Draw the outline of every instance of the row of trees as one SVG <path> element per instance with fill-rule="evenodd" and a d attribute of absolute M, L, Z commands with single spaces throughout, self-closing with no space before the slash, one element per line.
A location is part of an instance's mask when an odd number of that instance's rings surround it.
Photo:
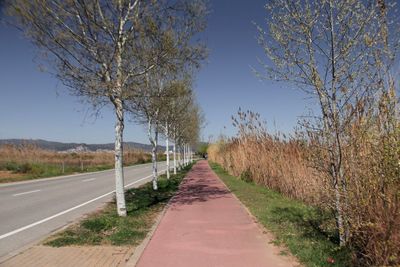
<path fill-rule="evenodd" d="M 133 101 L 129 101 L 129 110 L 135 120 L 141 124 L 146 125 L 148 137 L 152 147 L 153 177 L 153 189 L 157 191 L 157 150 L 160 132 L 164 136 L 166 143 L 167 178 L 170 178 L 170 148 L 169 141 L 173 140 L 173 170 L 176 175 L 177 163 L 177 146 L 183 150 L 178 153 L 183 155 L 185 165 L 188 160 L 189 155 L 193 154 L 188 150 L 194 146 L 198 139 L 200 131 L 200 127 L 203 122 L 200 109 L 194 100 L 195 98 L 191 89 L 190 81 L 187 77 L 182 80 L 169 80 L 158 77 L 152 79 L 148 79 L 147 83 L 141 89 L 139 94 L 134 97 Z"/>
<path fill-rule="evenodd" d="M 72 93 L 97 110 L 106 105 L 112 105 L 115 113 L 115 171 L 117 208 L 119 216 L 126 216 L 124 189 L 123 158 L 123 135 L 126 112 L 131 120 L 147 125 L 149 139 L 153 147 L 153 187 L 157 190 L 157 148 L 159 132 L 163 134 L 167 141 L 167 151 L 169 152 L 169 140 L 174 142 L 174 169 L 176 173 L 176 146 L 185 151 L 185 159 L 189 146 L 198 139 L 201 121 L 200 109 L 194 100 L 191 83 L 194 72 L 199 67 L 206 54 L 205 45 L 194 39 L 206 26 L 207 7 L 202 0 L 176 0 L 172 1 L 162 0 L 153 1 L 135 0 L 13 0 L 8 2 L 8 11 L 13 23 L 19 27 L 32 42 L 40 48 L 47 62 L 55 71 L 56 76 Z M 169 168 L 169 154 L 167 152 L 167 163 Z"/>

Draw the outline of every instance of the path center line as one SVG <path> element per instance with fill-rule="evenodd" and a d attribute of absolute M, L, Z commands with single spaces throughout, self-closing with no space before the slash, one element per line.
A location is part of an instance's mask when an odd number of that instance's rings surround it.
<path fill-rule="evenodd" d="M 29 194 L 41 191 L 40 188 L 39 190 L 35 190 L 21 193 L 13 194 L 13 196 L 18 196 L 22 195 Z"/>
<path fill-rule="evenodd" d="M 82 182 L 86 182 L 95 180 L 97 178 L 88 178 L 90 179 L 86 179 L 82 180 Z"/>

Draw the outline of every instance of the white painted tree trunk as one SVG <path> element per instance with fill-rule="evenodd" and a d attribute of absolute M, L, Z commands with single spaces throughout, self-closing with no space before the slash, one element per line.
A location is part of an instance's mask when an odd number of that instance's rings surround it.
<path fill-rule="evenodd" d="M 166 132 L 165 130 L 166 134 L 166 156 L 167 172 L 167 179 L 170 179 L 170 164 L 169 147 L 169 134 L 168 123 L 166 123 Z"/>
<path fill-rule="evenodd" d="M 176 151 L 176 143 L 174 140 L 173 149 L 173 161 L 174 166 L 173 168 L 175 176 L 177 173 L 177 166 Z"/>
<path fill-rule="evenodd" d="M 186 165 L 190 164 L 189 163 L 189 148 L 187 144 L 186 146 Z"/>
<path fill-rule="evenodd" d="M 185 146 L 186 150 L 186 154 L 185 152 L 186 156 L 186 159 L 185 166 L 187 166 L 189 162 L 188 160 L 189 156 L 188 145 Z"/>
<path fill-rule="evenodd" d="M 158 189 L 157 178 L 157 168 L 156 149 L 154 145 L 153 144 L 152 151 L 152 171 L 153 177 L 152 179 L 153 189 L 156 190 Z"/>
<path fill-rule="evenodd" d="M 187 145 L 187 158 L 186 165 L 189 165 L 190 161 L 190 152 L 189 145 Z"/>
<path fill-rule="evenodd" d="M 183 145 L 183 166 L 186 166 L 186 145 Z"/>
<path fill-rule="evenodd" d="M 188 152 L 187 145 L 185 145 L 185 165 L 186 167 L 188 163 L 188 159 L 187 161 L 188 157 Z"/>
<path fill-rule="evenodd" d="M 153 189 L 156 190 L 158 189 L 158 181 L 157 156 L 158 135 L 158 131 L 156 126 L 155 129 L 155 134 L 153 150 L 152 156 L 153 160 Z"/>
<path fill-rule="evenodd" d="M 123 161 L 123 139 L 124 119 L 124 115 L 123 111 L 122 102 L 120 99 L 115 99 L 115 108 L 117 120 L 115 126 L 115 175 L 116 193 L 117 211 L 119 216 L 127 216 L 124 190 L 124 184 Z"/>
<path fill-rule="evenodd" d="M 189 162 L 189 152 L 187 144 L 185 147 L 186 149 L 186 164 L 185 165 L 187 166 Z"/>
<path fill-rule="evenodd" d="M 155 131 L 155 136 L 153 144 L 153 148 L 152 150 L 151 157 L 153 164 L 153 189 L 156 190 L 158 189 L 158 179 L 157 162 L 157 142 L 158 136 L 157 138 L 158 133 L 159 132 Z"/>
<path fill-rule="evenodd" d="M 158 176 L 157 169 L 157 147 L 158 133 L 156 129 L 155 132 L 155 137 L 153 140 L 152 133 L 152 127 L 151 118 L 148 123 L 148 137 L 150 142 L 152 146 L 152 154 L 151 152 L 152 158 L 152 175 L 153 173 L 152 181 L 153 189 L 156 190 L 158 189 L 158 186 L 157 181 L 158 179 L 157 174 Z"/>
<path fill-rule="evenodd" d="M 182 151 L 181 150 L 181 145 L 178 150 L 178 159 L 179 169 L 181 169 L 182 162 L 181 155 Z"/>

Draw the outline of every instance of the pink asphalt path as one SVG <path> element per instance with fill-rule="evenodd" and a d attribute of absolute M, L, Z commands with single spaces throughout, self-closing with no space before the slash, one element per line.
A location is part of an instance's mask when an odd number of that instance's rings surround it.
<path fill-rule="evenodd" d="M 206 161 L 199 161 L 184 180 L 176 196 L 172 199 L 169 207 L 155 232 L 140 258 L 136 266 L 143 267 L 161 266 L 166 267 L 194 267 L 219 266 L 262 267 L 297 266 L 296 262 L 291 258 L 279 255 L 280 250 L 270 243 L 272 238 L 266 236 L 240 203 L 230 192 L 222 182 L 213 172 Z"/>

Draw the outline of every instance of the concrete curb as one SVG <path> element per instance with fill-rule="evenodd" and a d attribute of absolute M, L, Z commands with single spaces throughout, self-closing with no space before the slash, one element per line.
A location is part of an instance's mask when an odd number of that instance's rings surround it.
<path fill-rule="evenodd" d="M 169 206 L 169 204 L 167 204 L 163 209 L 162 211 L 157 217 L 154 224 L 153 225 L 143 241 L 142 240 L 141 244 L 134 248 L 131 255 L 128 260 L 125 264 L 125 266 L 129 267 L 133 267 L 136 266 L 136 265 L 148 244 L 152 238 L 154 233 L 158 227 L 167 210 Z"/>

